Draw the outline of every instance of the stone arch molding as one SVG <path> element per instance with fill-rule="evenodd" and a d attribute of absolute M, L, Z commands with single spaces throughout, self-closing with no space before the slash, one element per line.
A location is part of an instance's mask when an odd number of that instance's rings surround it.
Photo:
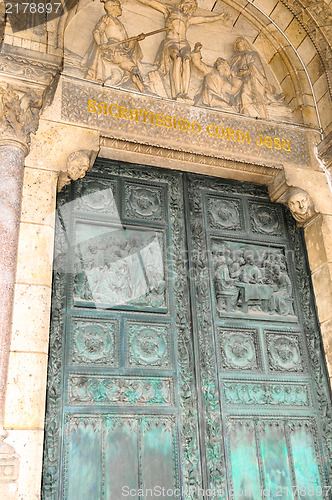
<path fill-rule="evenodd" d="M 144 93 L 158 98 L 184 101 L 190 104 L 261 118 L 309 125 L 317 127 L 319 122 L 315 99 L 301 59 L 289 41 L 270 19 L 251 3 L 244 9 L 241 1 L 226 0 L 213 3 L 201 0 L 196 10 L 194 0 L 184 8 L 189 11 L 184 13 L 181 2 L 167 10 L 166 4 L 152 0 L 128 0 L 124 2 L 96 0 L 87 4 L 79 3 L 76 12 L 72 12 L 61 22 L 65 25 L 64 38 L 64 74 L 81 79 L 91 80 L 103 85 L 122 88 L 133 92 Z M 175 35 L 172 16 L 183 20 L 182 33 Z M 125 44 L 121 42 L 136 37 Z M 154 33 L 146 37 L 142 33 Z"/>

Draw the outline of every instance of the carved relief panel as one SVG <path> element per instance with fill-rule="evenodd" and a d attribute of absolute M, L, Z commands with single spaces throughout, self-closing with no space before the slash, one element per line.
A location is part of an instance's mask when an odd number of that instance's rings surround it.
<path fill-rule="evenodd" d="M 195 1 L 170 3 L 153 0 L 137 0 L 122 2 L 113 0 L 108 2 L 91 2 L 80 7 L 76 14 L 72 13 L 66 24 L 65 41 L 64 73 L 71 76 L 96 82 L 101 85 L 120 88 L 149 96 L 151 100 L 155 98 L 170 99 L 194 105 L 266 119 L 292 120 L 292 111 L 287 104 L 295 95 L 283 95 L 279 82 L 264 57 L 251 42 L 237 28 L 236 21 L 238 13 L 223 2 L 213 8 L 212 15 L 206 4 Z M 247 19 L 245 30 L 254 33 L 256 29 Z M 77 32 L 83 33 L 78 41 Z M 244 137 L 240 136 L 238 140 L 243 141 Z"/>

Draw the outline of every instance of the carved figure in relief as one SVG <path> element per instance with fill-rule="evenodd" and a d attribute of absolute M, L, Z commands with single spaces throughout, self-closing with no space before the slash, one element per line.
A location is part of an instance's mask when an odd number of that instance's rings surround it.
<path fill-rule="evenodd" d="M 276 286 L 276 290 L 271 297 L 270 308 L 271 312 L 276 311 L 281 315 L 294 314 L 292 296 L 292 285 L 289 277 L 286 271 L 286 267 L 284 264 L 274 265 L 274 281 Z"/>
<path fill-rule="evenodd" d="M 268 118 L 268 114 L 266 104 L 271 103 L 281 102 L 284 98 L 283 94 L 277 94 L 274 88 L 269 83 L 260 57 L 257 52 L 253 50 L 248 41 L 243 37 L 238 37 L 234 44 L 234 48 L 235 54 L 231 61 L 231 69 L 237 78 L 241 79 L 242 83 L 238 97 L 238 101 L 239 111 L 244 114 L 251 116 L 263 118 Z"/>
<path fill-rule="evenodd" d="M 301 189 L 294 188 L 290 192 L 288 198 L 287 204 L 295 220 L 301 225 L 311 219 L 316 213 L 314 209 L 314 205 L 312 200 L 308 193 Z"/>
<path fill-rule="evenodd" d="M 82 61 L 82 65 L 88 68 L 86 75 L 88 77 L 112 85 L 116 85 L 124 83 L 130 79 L 140 91 L 146 90 L 138 64 L 143 55 L 138 44 L 139 36 L 135 40 L 127 41 L 128 37 L 125 27 L 119 19 L 122 13 L 122 8 L 119 0 L 107 0 L 104 5 L 106 13 L 99 21 L 93 31 L 93 35 L 94 39 Z"/>
<path fill-rule="evenodd" d="M 200 104 L 211 107 L 216 107 L 232 111 L 236 110 L 235 103 L 235 97 L 238 93 L 242 84 L 240 79 L 235 77 L 231 71 L 229 63 L 221 57 L 217 58 L 212 68 L 203 62 L 201 52 L 202 44 L 197 42 L 191 55 L 191 60 L 193 64 L 204 76 L 200 92 L 195 96 L 195 104 Z"/>
<path fill-rule="evenodd" d="M 231 311 L 235 308 L 239 291 L 235 285 L 235 279 L 230 277 L 229 270 L 227 265 L 225 256 L 221 256 L 218 258 L 218 262 L 214 277 L 215 281 L 216 294 L 217 300 L 217 307 L 219 311 L 226 309 L 227 311 Z"/>
<path fill-rule="evenodd" d="M 181 0 L 176 6 L 168 4 L 164 4 L 156 0 L 137 0 L 140 2 L 162 13 L 165 19 L 166 37 L 161 43 L 156 56 L 155 63 L 163 77 L 169 72 L 172 99 L 189 99 L 188 94 L 191 72 L 190 64 L 191 54 L 191 48 L 187 39 L 187 31 L 190 26 L 205 23 L 213 22 L 228 18 L 227 14 L 223 13 L 213 16 L 194 16 L 197 6 L 197 0 Z"/>
<path fill-rule="evenodd" d="M 214 263 L 214 279 L 217 310 L 219 314 L 223 311 L 230 312 L 242 312 L 257 311 L 263 314 L 294 315 L 292 285 L 287 270 L 285 256 L 280 251 L 259 247 L 237 245 L 220 241 L 213 243 Z"/>

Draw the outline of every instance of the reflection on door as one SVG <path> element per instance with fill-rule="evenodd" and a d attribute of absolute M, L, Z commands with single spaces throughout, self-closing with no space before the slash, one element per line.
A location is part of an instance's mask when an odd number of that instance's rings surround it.
<path fill-rule="evenodd" d="M 329 402 L 328 388 L 315 318 L 310 303 L 310 290 L 300 236 L 281 208 L 269 202 L 265 189 L 261 187 L 99 160 L 87 177 L 64 189 L 58 200 L 44 460 L 43 499 L 106 500 L 162 498 L 190 500 L 213 499 L 290 499 L 329 498 L 328 456 L 331 437 L 326 415 Z"/>

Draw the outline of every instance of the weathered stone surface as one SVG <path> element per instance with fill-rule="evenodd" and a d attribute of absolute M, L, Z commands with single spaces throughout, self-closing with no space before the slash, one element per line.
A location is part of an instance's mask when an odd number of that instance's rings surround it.
<path fill-rule="evenodd" d="M 318 311 L 319 320 L 322 323 L 326 321 L 332 317 L 332 264 L 326 264 L 319 268 L 312 276 L 312 278 L 315 295 Z"/>
<path fill-rule="evenodd" d="M 16 279 L 18 283 L 26 284 L 51 285 L 52 273 L 52 258 L 54 235 L 54 231 L 52 227 L 25 223 L 21 223 L 20 228 L 20 233 L 17 268 L 17 275 Z"/>
<path fill-rule="evenodd" d="M 16 284 L 15 289 L 15 295 L 11 347 L 11 351 L 28 351 L 48 354 L 48 343 L 50 314 L 51 292 L 50 287 L 37 285 L 22 285 Z"/>
<path fill-rule="evenodd" d="M 56 196 L 56 192 L 57 172 L 49 172 L 45 170 L 26 167 L 24 172 L 23 191 L 21 218 L 21 222 L 31 222 L 39 224 L 47 224 L 53 227 L 54 223 Z"/>
<path fill-rule="evenodd" d="M 45 385 L 47 369 L 47 355 L 40 353 L 11 352 L 10 355 L 5 412 L 4 419 L 4 426 L 8 429 L 42 429 L 44 424 L 45 404 L 45 395 L 46 389 Z"/>

